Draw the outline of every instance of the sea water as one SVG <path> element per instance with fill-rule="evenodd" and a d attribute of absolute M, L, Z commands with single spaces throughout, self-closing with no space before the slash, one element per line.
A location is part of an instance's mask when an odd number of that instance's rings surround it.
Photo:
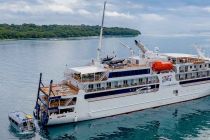
<path fill-rule="evenodd" d="M 70 67 L 81 66 L 90 63 L 92 59 L 96 59 L 96 52 L 98 44 L 98 38 L 76 38 L 74 39 L 33 40 L 6 40 L 0 41 L 0 139 L 4 140 L 9 139 L 64 139 L 83 140 L 87 139 L 96 140 L 109 140 L 113 139 L 120 140 L 129 140 L 168 139 L 185 140 L 198 139 L 210 139 L 210 97 L 207 97 L 187 102 L 160 107 L 132 113 L 99 119 L 77 123 L 54 126 L 40 132 L 30 137 L 26 137 L 18 136 L 14 130 L 10 127 L 8 119 L 8 113 L 12 111 L 23 111 L 27 113 L 32 113 L 35 103 L 38 85 L 39 73 L 43 72 L 43 81 L 47 86 L 52 78 L 53 82 L 58 82 L 63 79 L 63 73 L 67 65 Z M 210 36 L 182 35 L 178 35 L 156 36 L 146 35 L 136 37 L 105 37 L 103 43 L 102 56 L 105 57 L 108 55 L 117 55 L 118 59 L 130 56 L 130 50 L 122 46 L 119 42 L 122 42 L 135 50 L 137 56 L 140 52 L 133 42 L 136 39 L 141 41 L 151 50 L 158 46 L 160 52 L 179 53 L 188 53 L 197 54 L 193 46 L 196 44 L 204 48 L 207 56 L 210 49 Z"/>

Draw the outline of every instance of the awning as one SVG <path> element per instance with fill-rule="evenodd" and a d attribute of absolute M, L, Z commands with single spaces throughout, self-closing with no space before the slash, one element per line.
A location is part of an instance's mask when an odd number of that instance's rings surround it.
<path fill-rule="evenodd" d="M 72 68 L 69 70 L 76 72 L 74 73 L 83 74 L 88 74 L 92 73 L 105 72 L 105 69 L 101 67 L 93 66 L 85 66 L 83 67 L 78 67 Z"/>

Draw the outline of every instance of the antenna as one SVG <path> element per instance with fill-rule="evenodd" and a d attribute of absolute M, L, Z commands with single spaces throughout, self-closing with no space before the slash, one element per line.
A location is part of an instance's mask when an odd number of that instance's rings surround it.
<path fill-rule="evenodd" d="M 131 54 L 132 57 L 134 54 L 134 50 L 130 47 L 126 45 L 120 41 L 121 45 L 129 49 L 129 50 Z"/>
<path fill-rule="evenodd" d="M 103 13 L 101 27 L 99 41 L 99 45 L 97 51 L 97 60 L 100 65 L 100 54 L 102 46 L 102 41 L 103 31 L 103 27 L 105 14 L 106 4 L 106 0 L 104 3 Z"/>
<path fill-rule="evenodd" d="M 154 50 L 154 51 L 156 54 L 157 56 L 159 53 L 159 47 L 155 47 Z"/>

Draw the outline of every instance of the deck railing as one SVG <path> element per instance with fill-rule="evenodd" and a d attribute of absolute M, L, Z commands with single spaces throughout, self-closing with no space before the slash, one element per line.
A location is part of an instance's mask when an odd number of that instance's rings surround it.
<path fill-rule="evenodd" d="M 99 91 L 108 90 L 121 88 L 132 87 L 143 85 L 146 85 L 144 86 L 151 84 L 158 84 L 159 82 L 159 80 L 153 80 L 155 81 L 141 82 L 129 84 L 125 84 L 112 86 L 110 88 L 110 86 L 98 88 L 92 89 L 87 89 L 84 91 L 89 92 Z"/>
<path fill-rule="evenodd" d="M 193 75 L 192 75 L 185 77 L 180 77 L 180 79 L 177 75 L 176 78 L 178 80 L 182 80 L 180 81 L 185 80 L 191 80 L 199 78 L 208 77 L 210 76 L 210 72 L 209 72 L 205 74 Z"/>

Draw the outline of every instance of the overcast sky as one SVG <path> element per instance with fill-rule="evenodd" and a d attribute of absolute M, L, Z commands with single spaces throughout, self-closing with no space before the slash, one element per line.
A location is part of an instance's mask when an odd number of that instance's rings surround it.
<path fill-rule="evenodd" d="M 169 34 L 190 33 L 203 32 L 210 31 L 210 0 L 108 0 L 105 22 L 105 26 L 114 26 L 129 27 L 140 30 L 144 34 Z M 79 24 L 98 25 L 101 23 L 101 19 L 103 4 L 103 0 L 0 0 L 0 23 L 19 24 L 25 23 L 46 24 Z"/>

